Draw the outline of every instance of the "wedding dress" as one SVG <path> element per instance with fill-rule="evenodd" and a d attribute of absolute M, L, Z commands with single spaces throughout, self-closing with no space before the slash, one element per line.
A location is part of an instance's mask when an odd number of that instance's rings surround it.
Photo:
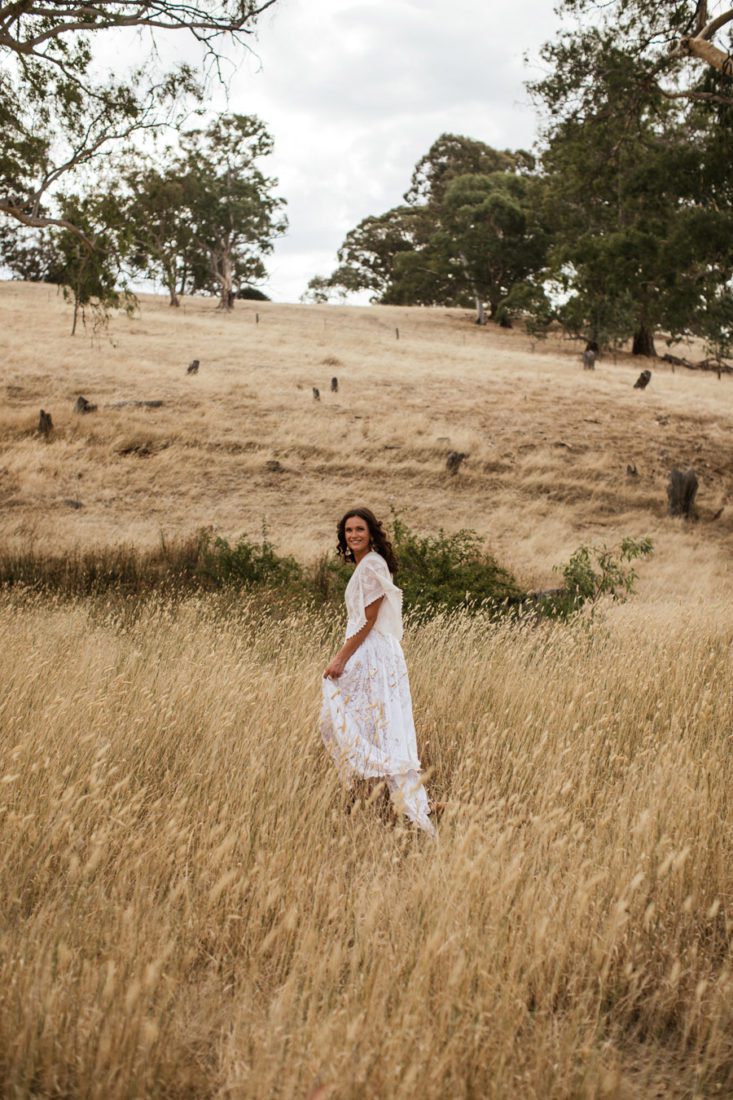
<path fill-rule="evenodd" d="M 367 624 L 365 608 L 376 599 L 383 597 L 374 626 L 356 651 L 348 660 L 340 678 L 324 678 L 321 730 L 325 745 L 332 755 L 344 783 L 349 786 L 353 776 L 385 779 L 394 803 L 419 827 L 434 835 L 434 829 L 429 817 L 428 799 L 421 779 L 407 670 L 400 642 L 402 637 L 402 592 L 393 582 L 384 557 L 372 550 L 357 565 L 347 586 L 345 596 L 348 619 L 346 633 L 347 640 Z"/>

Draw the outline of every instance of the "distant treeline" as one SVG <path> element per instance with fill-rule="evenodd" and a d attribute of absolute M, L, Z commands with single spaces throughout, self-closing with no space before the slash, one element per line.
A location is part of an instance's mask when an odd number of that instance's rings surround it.
<path fill-rule="evenodd" d="M 634 353 L 655 354 L 655 333 L 701 337 L 716 358 L 730 354 L 733 338 L 733 9 L 689 0 L 669 5 L 636 0 L 560 0 L 557 33 L 540 51 L 544 77 L 529 84 L 543 126 L 537 151 L 500 151 L 469 137 L 443 133 L 417 163 L 402 205 L 366 218 L 345 236 L 335 272 L 313 278 L 306 296 L 319 300 L 366 289 L 377 302 L 404 304 L 475 306 L 477 322 L 522 323 L 537 337 L 555 325 L 602 348 L 632 339 Z M 74 327 L 79 316 L 105 320 L 109 307 L 135 308 L 130 286 L 143 277 L 164 284 L 175 307 L 181 293 L 211 293 L 225 310 L 265 276 L 264 260 L 286 223 L 274 180 L 260 167 L 273 146 L 265 123 L 250 114 L 211 115 L 201 72 L 221 72 L 228 45 L 253 33 L 265 5 L 237 0 L 140 3 L 84 3 L 82 23 L 74 0 L 44 6 L 0 2 L 0 265 L 17 277 L 57 281 L 74 302 Z M 94 64 L 94 39 L 119 35 L 122 26 L 147 29 L 151 35 L 192 32 L 208 62 L 161 73 L 155 49 L 130 72 L 100 77 Z"/>
<path fill-rule="evenodd" d="M 544 123 L 538 152 L 500 151 L 468 137 L 443 133 L 417 163 L 402 205 L 364 219 L 345 236 L 334 272 L 311 280 L 307 297 L 323 301 L 355 290 L 370 291 L 374 301 L 393 304 L 475 306 L 479 325 L 489 318 L 507 326 L 520 317 L 537 337 L 554 324 L 600 348 L 632 340 L 635 354 L 655 355 L 654 334 L 662 330 L 672 338 L 701 336 L 714 356 L 730 355 L 733 344 L 733 68 L 730 54 L 711 44 L 716 34 L 731 38 L 733 8 L 707 23 L 705 4 L 650 5 L 638 0 L 565 0 L 557 11 L 567 29 L 542 49 L 545 77 L 529 85 Z"/>

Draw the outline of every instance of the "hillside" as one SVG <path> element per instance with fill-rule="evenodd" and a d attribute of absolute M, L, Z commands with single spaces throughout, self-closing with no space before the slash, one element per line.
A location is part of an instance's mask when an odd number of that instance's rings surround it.
<path fill-rule="evenodd" d="M 733 487 L 733 380 L 650 364 L 655 374 L 646 392 L 632 386 L 644 363 L 626 356 L 601 361 L 595 373 L 582 371 L 579 344 L 554 338 L 534 346 L 523 332 L 476 328 L 465 311 L 281 305 L 240 301 L 231 316 L 223 316 L 209 299 L 189 299 L 175 312 L 162 297 L 142 296 L 136 318 L 114 317 L 108 334 L 70 336 L 70 310 L 54 287 L 4 282 L 0 287 L 0 335 L 5 399 L 0 427 L 0 501 L 3 540 L 59 549 L 130 542 L 145 545 L 211 525 L 228 536 L 268 529 L 277 547 L 306 559 L 332 544 L 334 523 L 346 506 L 363 501 L 384 515 L 393 505 L 415 529 L 474 527 L 527 585 L 551 581 L 551 568 L 581 542 L 647 534 L 656 540 L 656 564 L 643 566 L 645 598 L 685 597 L 696 569 L 695 596 L 722 592 L 728 565 L 733 507 L 712 522 Z M 665 479 L 672 465 L 694 465 L 700 477 L 700 523 L 687 527 L 666 517 Z M 35 432 L 40 407 L 52 412 L 55 430 L 48 444 Z M 470 455 L 455 478 L 445 470 L 446 454 L 454 448 Z M 162 399 L 162 408 L 110 407 L 114 402 Z M 100 408 L 81 417 L 72 408 L 79 393 Z M 198 376 L 186 375 L 192 358 L 202 361 Z M 328 391 L 333 375 L 339 378 L 338 394 Z M 631 462 L 639 476 L 626 475 Z"/>

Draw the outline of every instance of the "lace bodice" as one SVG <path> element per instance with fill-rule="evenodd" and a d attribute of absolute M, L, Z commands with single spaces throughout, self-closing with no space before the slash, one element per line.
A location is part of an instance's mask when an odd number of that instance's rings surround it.
<path fill-rule="evenodd" d="M 346 634 L 347 639 L 363 628 L 367 622 L 365 608 L 375 600 L 384 596 L 374 628 L 381 633 L 393 636 L 399 641 L 402 637 L 402 591 L 394 584 L 385 559 L 378 553 L 372 551 L 365 555 L 356 567 L 346 588 L 345 599 L 348 618 Z"/>

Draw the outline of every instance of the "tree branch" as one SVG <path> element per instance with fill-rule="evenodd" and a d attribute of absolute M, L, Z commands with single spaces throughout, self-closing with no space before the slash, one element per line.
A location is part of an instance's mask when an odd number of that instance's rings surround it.
<path fill-rule="evenodd" d="M 22 208 L 7 200 L 0 199 L 0 213 L 8 215 L 26 226 L 34 228 L 45 228 L 53 226 L 63 228 L 75 234 L 89 249 L 93 249 L 93 244 L 80 229 L 71 222 L 63 218 L 55 218 L 37 214 L 29 214 Z"/>
<path fill-rule="evenodd" d="M 30 3 L 0 3 L 0 45 L 18 54 L 36 54 L 40 45 L 76 32 L 96 32 L 123 27 L 145 27 L 161 30 L 209 31 L 216 35 L 225 33 L 251 34 L 252 30 L 245 25 L 253 22 L 277 1 L 265 0 L 256 7 L 247 8 L 241 4 L 238 15 L 227 14 L 225 4 L 221 16 L 210 14 L 203 3 L 183 3 L 160 0 L 155 3 L 137 3 L 133 0 L 114 5 L 113 12 L 108 12 L 104 0 L 92 4 L 76 5 L 61 0 L 53 7 Z M 31 19 L 55 20 L 55 24 L 27 38 L 22 38 L 20 21 L 23 17 Z"/>
<path fill-rule="evenodd" d="M 733 96 L 728 97 L 715 93 L 711 93 L 695 91 L 679 91 L 671 92 L 657 85 L 659 91 L 665 98 L 672 99 L 683 99 L 712 102 L 728 106 L 733 106 Z"/>
<path fill-rule="evenodd" d="M 679 56 L 693 56 L 705 62 L 729 78 L 733 78 L 733 56 L 729 53 L 725 52 L 698 35 L 682 40 L 679 45 Z"/>
<path fill-rule="evenodd" d="M 704 61 L 728 78 L 733 78 L 733 55 L 729 52 L 722 50 L 710 41 L 717 31 L 727 24 L 733 21 L 733 9 L 729 9 L 704 25 L 695 35 L 687 35 L 678 40 L 669 50 L 668 57 L 674 59 L 685 57 L 694 57 Z M 700 8 L 701 18 L 706 12 L 707 4 L 703 3 Z"/>
<path fill-rule="evenodd" d="M 733 8 L 727 11 L 722 13 L 706 25 L 697 36 L 703 39 L 710 40 L 720 28 L 729 22 L 733 21 Z"/>

